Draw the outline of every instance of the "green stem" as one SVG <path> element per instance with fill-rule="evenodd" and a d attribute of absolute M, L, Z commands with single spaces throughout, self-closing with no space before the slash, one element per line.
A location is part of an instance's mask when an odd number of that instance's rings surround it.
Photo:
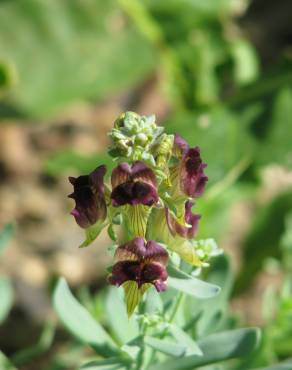
<path fill-rule="evenodd" d="M 180 292 L 177 298 L 172 312 L 169 318 L 168 323 L 172 323 L 175 318 L 176 315 L 180 305 L 184 297 L 184 293 L 182 292 Z"/>
<path fill-rule="evenodd" d="M 144 322 L 141 324 L 140 331 L 142 338 L 142 344 L 140 350 L 138 354 L 135 370 L 142 370 L 144 367 L 144 363 L 145 357 L 144 359 L 145 350 L 144 337 L 146 334 L 148 327 L 147 323 Z"/>

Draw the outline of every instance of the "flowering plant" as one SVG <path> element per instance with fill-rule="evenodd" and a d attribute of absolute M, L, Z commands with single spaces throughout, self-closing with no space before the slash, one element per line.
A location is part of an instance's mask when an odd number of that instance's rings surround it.
<path fill-rule="evenodd" d="M 107 296 L 101 303 L 105 314 L 103 319 L 108 331 L 85 310 L 73 297 L 65 281 L 61 278 L 54 292 L 54 306 L 59 317 L 75 337 L 92 347 L 98 356 L 79 368 L 89 370 L 106 369 L 175 370 L 192 369 L 231 358 L 247 356 L 257 345 L 259 333 L 255 328 L 220 331 L 234 328 L 228 322 L 225 310 L 231 287 L 228 261 L 213 239 L 195 240 L 201 216 L 193 212 L 193 207 L 204 192 L 208 178 L 205 173 L 206 164 L 202 161 L 199 147 L 191 148 L 182 137 L 165 133 L 163 128 L 156 125 L 154 116 L 146 117 L 127 111 L 117 119 L 109 135 L 112 141 L 109 152 L 116 165 L 109 175 L 105 166 L 100 165 L 88 175 L 68 178 L 74 189 L 69 197 L 75 199 L 75 206 L 71 213 L 80 227 L 85 230 L 85 240 L 79 247 L 86 247 L 93 243 L 103 229 L 107 228 L 109 235 L 115 243 L 112 254 L 112 264 L 109 268 L 108 280 L 109 286 Z M 206 283 L 196 277 L 209 266 Z M 222 299 L 216 298 L 222 287 Z M 123 233 L 117 233 L 117 227 L 122 227 Z"/>
<path fill-rule="evenodd" d="M 219 252 L 214 242 L 204 241 L 194 241 L 198 227 L 200 216 L 192 212 L 193 202 L 203 194 L 208 178 L 204 172 L 206 165 L 202 160 L 199 147 L 190 148 L 186 141 L 178 135 L 167 135 L 163 128 L 156 125 L 154 116 L 147 117 L 131 112 L 126 112 L 117 119 L 110 134 L 112 142 L 109 153 L 117 163 L 110 176 L 111 187 L 104 180 L 107 168 L 102 164 L 88 175 L 68 178 L 74 188 L 74 192 L 68 196 L 75 200 L 76 206 L 71 212 L 79 226 L 85 229 L 86 238 L 81 247 L 85 247 L 92 243 L 104 227 L 108 227 L 109 234 L 115 242 L 117 238 L 114 227 L 118 222 L 127 230 L 127 237 L 122 244 L 116 247 L 113 266 L 108 280 L 110 284 L 124 287 L 128 315 L 131 316 L 146 291 L 153 285 L 159 293 L 166 290 L 168 277 L 167 266 L 174 254 L 182 260 L 198 268 L 205 266 L 210 257 Z"/>

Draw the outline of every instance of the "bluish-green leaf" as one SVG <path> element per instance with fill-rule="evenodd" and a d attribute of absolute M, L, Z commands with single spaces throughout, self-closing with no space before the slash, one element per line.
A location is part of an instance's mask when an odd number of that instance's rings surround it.
<path fill-rule="evenodd" d="M 169 356 L 177 357 L 181 357 L 182 356 L 186 353 L 187 349 L 187 347 L 183 345 L 178 344 L 174 342 L 170 342 L 169 340 L 159 339 L 153 337 L 147 336 L 145 336 L 144 340 L 145 344 L 156 350 L 165 354 Z"/>
<path fill-rule="evenodd" d="M 252 369 L 253 370 L 292 370 L 292 362 L 286 361 L 288 362 L 277 363 L 279 364 L 274 364 L 274 365 L 262 368 Z"/>
<path fill-rule="evenodd" d="M 123 300 L 121 296 L 122 290 L 115 287 L 109 287 L 106 302 L 107 317 L 109 325 L 113 332 L 115 336 L 120 342 L 121 344 L 125 344 L 133 339 L 138 336 L 139 332 L 137 321 L 132 318 L 129 319 L 127 315 L 125 302 Z"/>
<path fill-rule="evenodd" d="M 246 328 L 223 332 L 211 335 L 199 341 L 198 344 L 203 353 L 203 356 L 189 356 L 179 359 L 174 359 L 150 366 L 149 370 L 191 370 L 198 367 L 226 360 L 245 356 L 251 353 L 257 346 L 259 340 L 260 334 L 259 330 L 255 328 Z"/>
<path fill-rule="evenodd" d="M 210 298 L 216 296 L 220 291 L 220 287 L 212 284 L 207 283 L 203 281 L 193 277 L 169 265 L 168 270 L 169 275 L 168 282 L 169 287 L 176 289 L 189 295 L 204 299 Z"/>
<path fill-rule="evenodd" d="M 86 364 L 80 367 L 79 370 L 120 370 L 127 369 L 127 361 L 121 358 L 109 358 L 111 359 L 93 361 Z"/>
<path fill-rule="evenodd" d="M 202 356 L 203 355 L 202 351 L 196 342 L 185 332 L 179 327 L 173 324 L 171 324 L 169 329 L 172 335 L 176 340 L 177 342 L 186 347 L 186 351 L 185 355 L 187 356 L 194 355 Z"/>
<path fill-rule="evenodd" d="M 93 347 L 96 351 L 98 353 L 106 357 L 119 353 L 119 350 L 109 335 L 103 328 L 89 313 L 75 298 L 70 291 L 65 279 L 61 278 L 59 281 L 54 292 L 53 301 L 54 307 L 58 316 L 61 321 L 72 334 L 74 336 L 81 341 Z"/>
<path fill-rule="evenodd" d="M 10 310 L 13 303 L 13 291 L 11 283 L 9 279 L 5 277 L 1 277 L 0 280 L 0 323 L 4 321 L 6 318 Z"/>

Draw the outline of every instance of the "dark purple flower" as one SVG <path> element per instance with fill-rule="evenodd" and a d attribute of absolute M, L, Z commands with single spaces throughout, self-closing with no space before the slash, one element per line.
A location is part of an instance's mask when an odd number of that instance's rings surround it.
<path fill-rule="evenodd" d="M 111 180 L 113 189 L 111 196 L 113 206 L 121 206 L 126 204 L 135 205 L 141 204 L 150 206 L 158 202 L 157 184 L 155 175 L 153 171 L 141 161 L 136 161 L 131 166 L 127 163 L 122 163 L 113 170 Z"/>
<path fill-rule="evenodd" d="M 166 218 L 169 229 L 172 235 L 174 236 L 177 234 L 184 238 L 191 239 L 196 235 L 198 228 L 199 218 L 200 220 L 201 216 L 197 214 L 193 214 L 191 210 L 193 205 L 192 201 L 187 201 L 185 204 L 185 223 L 189 225 L 189 227 L 185 226 L 181 224 L 173 217 L 168 209 L 166 209 Z"/>
<path fill-rule="evenodd" d="M 106 217 L 107 213 L 106 203 L 104 193 L 104 176 L 107 168 L 103 165 L 98 167 L 88 175 L 80 176 L 76 178 L 72 177 L 68 177 L 70 182 L 74 188 L 74 192 L 67 197 L 69 197 L 75 200 L 76 206 L 71 212 L 79 226 L 83 228 L 87 228 L 93 225 L 99 220 L 104 221 Z"/>
<path fill-rule="evenodd" d="M 116 249 L 115 258 L 115 263 L 112 270 L 112 273 L 109 278 L 110 284 L 119 286 L 128 281 L 135 281 L 138 285 L 139 288 L 148 283 L 153 284 L 158 292 L 164 291 L 166 287 L 167 272 L 165 267 L 168 260 L 168 254 L 166 250 L 152 239 L 146 243 L 144 239 L 140 237 L 137 237 Z"/>
<path fill-rule="evenodd" d="M 204 163 L 203 163 L 200 155 L 200 151 L 199 147 L 190 148 L 186 141 L 176 134 L 174 142 L 174 154 L 179 160 L 179 164 L 173 168 L 173 175 L 177 178 L 180 191 L 186 195 L 191 198 L 196 198 L 202 195 L 206 185 L 208 178 L 204 173 L 204 169 L 208 166 Z"/>

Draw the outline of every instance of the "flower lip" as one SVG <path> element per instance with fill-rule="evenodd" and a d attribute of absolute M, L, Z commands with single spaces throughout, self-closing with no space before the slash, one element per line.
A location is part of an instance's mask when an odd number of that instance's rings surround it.
<path fill-rule="evenodd" d="M 76 206 L 71 212 L 79 226 L 83 228 L 87 228 L 95 224 L 99 220 L 104 220 L 107 214 L 106 205 L 104 194 L 104 184 L 103 179 L 107 168 L 103 165 L 98 167 L 88 175 L 79 176 L 79 178 L 69 177 L 69 181 L 74 187 L 74 192 L 67 197 L 69 197 L 75 200 Z"/>
<path fill-rule="evenodd" d="M 165 282 L 167 278 L 166 266 L 168 258 L 168 254 L 166 250 L 156 242 L 151 240 L 146 243 L 143 238 L 137 237 L 118 248 L 115 254 L 115 263 L 113 267 L 112 273 L 109 278 L 109 282 L 114 285 L 120 285 L 129 280 L 136 281 L 140 289 L 143 284 L 150 283 L 154 285 L 158 291 L 162 291 L 166 289 L 166 285 Z"/>
<path fill-rule="evenodd" d="M 156 178 L 153 171 L 141 161 L 135 161 L 132 166 L 124 162 L 119 165 L 113 170 L 111 179 L 113 190 L 111 196 L 113 206 L 121 206 L 126 204 L 135 205 L 141 204 L 150 206 L 158 202 L 158 196 Z"/>

